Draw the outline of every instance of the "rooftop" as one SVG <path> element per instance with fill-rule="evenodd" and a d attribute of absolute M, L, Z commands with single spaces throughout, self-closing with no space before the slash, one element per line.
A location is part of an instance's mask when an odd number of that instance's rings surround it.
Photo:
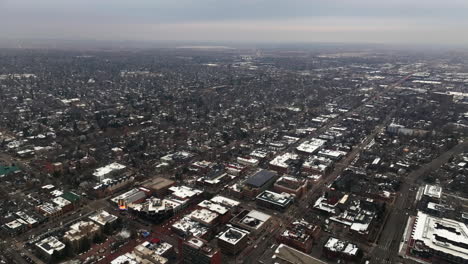
<path fill-rule="evenodd" d="M 270 171 L 266 170 L 261 170 L 257 172 L 252 176 L 247 179 L 245 183 L 254 187 L 258 188 L 262 186 L 273 178 L 277 176 L 277 173 L 275 172 Z"/>
<path fill-rule="evenodd" d="M 330 251 L 337 252 L 348 255 L 353 256 L 358 254 L 359 248 L 354 244 L 332 237 L 330 237 L 326 242 L 324 247 L 328 249 Z"/>
<path fill-rule="evenodd" d="M 55 237 L 54 236 L 50 236 L 36 243 L 37 248 L 38 247 L 49 255 L 51 255 L 56 251 L 60 251 L 64 249 L 65 248 L 65 244 L 60 241 Z"/>
<path fill-rule="evenodd" d="M 276 249 L 273 256 L 274 262 L 275 263 L 282 263 L 307 264 L 326 264 L 326 262 L 324 262 L 311 256 L 293 248 L 283 244 L 280 244 Z M 280 262 L 283 261 L 285 262 Z"/>
<path fill-rule="evenodd" d="M 440 186 L 432 185 L 425 185 L 424 189 L 424 193 L 423 194 L 430 197 L 438 199 L 440 199 L 442 195 L 442 189 Z"/>
<path fill-rule="evenodd" d="M 184 186 L 173 186 L 168 189 L 171 191 L 172 191 L 172 195 L 182 199 L 187 199 L 200 194 L 204 191 Z"/>
<path fill-rule="evenodd" d="M 234 227 L 230 227 L 229 229 L 223 232 L 218 235 L 218 239 L 234 245 L 236 244 L 244 238 L 244 237 L 249 235 L 250 233 L 248 231 Z"/>
<path fill-rule="evenodd" d="M 285 153 L 283 154 L 278 156 L 271 161 L 270 162 L 269 164 L 273 166 L 284 168 L 288 168 L 289 166 L 288 161 L 291 160 L 295 160 L 299 158 L 300 157 L 296 154 L 292 153 Z"/>
<path fill-rule="evenodd" d="M 199 221 L 204 224 L 211 224 L 219 215 L 216 213 L 206 209 L 196 209 L 198 210 L 194 210 L 189 216 L 190 218 L 194 220 Z"/>
<path fill-rule="evenodd" d="M 256 199 L 264 201 L 278 205 L 284 207 L 288 205 L 293 202 L 294 198 L 294 196 L 290 194 L 286 193 L 281 193 L 281 194 L 267 190 L 263 192 L 256 197 Z"/>
<path fill-rule="evenodd" d="M 419 211 L 418 212 L 412 232 L 412 239 L 423 242 L 425 246 L 429 247 L 433 250 L 443 252 L 447 254 L 463 258 L 468 260 L 468 227 L 463 223 L 451 219 L 434 217 Z"/>
<path fill-rule="evenodd" d="M 90 216 L 89 215 L 89 219 L 97 223 L 102 226 L 106 225 L 107 223 L 111 223 L 118 219 L 118 217 L 114 215 L 109 213 L 106 211 L 102 210 L 102 211 L 96 213 Z"/>
<path fill-rule="evenodd" d="M 114 171 L 121 170 L 125 168 L 126 168 L 126 166 L 115 162 L 106 166 L 96 169 L 94 173 L 93 172 L 93 176 L 101 178 L 102 177 Z"/>

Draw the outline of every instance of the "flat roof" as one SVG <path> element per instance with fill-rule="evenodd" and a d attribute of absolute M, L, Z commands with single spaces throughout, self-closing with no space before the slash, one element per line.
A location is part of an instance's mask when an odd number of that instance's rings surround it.
<path fill-rule="evenodd" d="M 113 162 L 115 163 L 112 163 L 103 167 L 101 167 L 95 170 L 95 171 L 93 174 L 93 176 L 98 177 L 102 177 L 114 171 L 120 170 L 126 168 L 126 166 L 118 163 L 117 162 Z"/>
<path fill-rule="evenodd" d="M 149 182 L 144 185 L 147 188 L 149 188 L 157 190 L 165 188 L 172 186 L 175 182 L 169 179 L 168 179 L 161 177 L 156 177 L 152 179 Z"/>
<path fill-rule="evenodd" d="M 106 225 L 107 223 L 111 223 L 118 219 L 118 217 L 114 215 L 109 213 L 106 211 L 102 210 L 102 211 L 96 213 L 90 216 L 89 215 L 89 219 L 101 225 Z"/>
<path fill-rule="evenodd" d="M 36 243 L 37 248 L 38 247 L 49 255 L 52 255 L 55 251 L 59 251 L 65 248 L 65 244 L 60 241 L 55 237 L 54 236 L 50 236 Z"/>
<path fill-rule="evenodd" d="M 276 249 L 273 256 L 274 262 L 277 263 L 277 259 L 283 260 L 284 261 L 288 263 L 301 264 L 327 264 L 327 263 L 313 257 L 300 251 L 286 245 L 282 244 L 280 244 Z"/>
<path fill-rule="evenodd" d="M 245 237 L 249 235 L 250 233 L 251 232 L 238 228 L 234 227 L 230 227 L 230 228 L 223 232 L 218 235 L 218 239 L 233 245 L 235 245 Z"/>
<path fill-rule="evenodd" d="M 354 244 L 332 237 L 330 237 L 327 241 L 324 247 L 331 251 L 336 252 L 337 252 L 348 255 L 356 255 L 358 252 L 359 248 Z"/>
<path fill-rule="evenodd" d="M 266 183 L 273 178 L 277 176 L 277 174 L 278 173 L 267 170 L 260 170 L 253 175 L 247 179 L 245 183 L 252 186 L 257 187 L 257 188 L 262 186 Z"/>
<path fill-rule="evenodd" d="M 198 209 L 193 211 L 193 212 L 188 216 L 194 220 L 199 221 L 200 221 L 203 223 L 210 224 L 219 216 L 218 214 L 209 210 L 202 208 L 204 209 Z"/>
<path fill-rule="evenodd" d="M 412 239 L 420 241 L 424 243 L 424 245 L 436 251 L 445 252 L 443 253 L 467 259 L 468 259 L 468 227 L 463 223 L 451 219 L 434 217 L 419 211 L 418 212 L 412 232 Z"/>
<path fill-rule="evenodd" d="M 292 195 L 285 193 L 278 193 L 270 191 L 269 192 L 268 190 L 263 192 L 256 197 L 256 199 L 279 205 L 283 207 L 286 206 L 291 203 L 294 199 Z"/>
<path fill-rule="evenodd" d="M 230 208 L 238 206 L 241 203 L 237 201 L 220 195 L 217 195 L 211 199 L 211 201 L 222 205 Z"/>
<path fill-rule="evenodd" d="M 424 195 L 435 198 L 440 199 L 442 195 L 442 188 L 439 186 L 426 184 L 424 190 Z"/>
<path fill-rule="evenodd" d="M 222 215 L 226 214 L 229 210 L 228 208 L 222 205 L 213 202 L 208 200 L 204 200 L 197 205 L 200 207 L 205 208 L 213 212 L 215 212 L 221 215 Z"/>

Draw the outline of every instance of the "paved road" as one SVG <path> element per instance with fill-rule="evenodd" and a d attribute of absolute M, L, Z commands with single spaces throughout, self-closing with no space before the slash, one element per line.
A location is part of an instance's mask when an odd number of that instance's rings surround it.
<path fill-rule="evenodd" d="M 466 142 L 462 142 L 430 162 L 409 174 L 404 180 L 398 196 L 397 196 L 392 210 L 381 234 L 377 244 L 372 253 L 372 259 L 371 263 L 394 263 L 397 261 L 408 263 L 413 261 L 404 260 L 398 257 L 399 245 L 402 238 L 408 217 L 409 214 L 414 213 L 414 208 L 412 208 L 415 193 L 411 189 L 421 176 L 426 175 L 429 171 L 437 169 L 447 162 L 452 156 L 460 153 L 467 149 L 468 149 L 468 141 Z"/>
<path fill-rule="evenodd" d="M 272 229 L 268 235 L 268 239 L 262 240 L 257 240 L 257 248 L 251 251 L 247 250 L 246 259 L 247 263 L 253 263 L 249 260 L 258 260 L 268 248 L 275 238 L 288 224 L 293 217 L 295 215 L 302 218 L 305 211 L 306 213 L 309 202 L 308 198 L 315 194 L 324 192 L 329 184 L 333 182 L 351 163 L 358 155 L 375 137 L 379 133 L 389 124 L 396 110 L 397 109 L 388 109 L 391 111 L 383 121 L 363 140 L 342 160 L 334 165 L 334 169 L 327 177 L 323 177 L 319 179 L 296 204 L 296 205 L 290 207 L 282 214 L 284 217 L 280 219 L 283 223 L 283 228 Z M 412 74 L 406 76 L 387 88 L 377 92 L 365 103 L 346 113 L 330 121 L 307 137 L 290 146 L 285 152 L 292 151 L 300 144 L 327 131 L 332 127 L 337 125 L 345 119 L 362 110 L 367 105 L 388 91 L 399 85 L 408 79 Z"/>

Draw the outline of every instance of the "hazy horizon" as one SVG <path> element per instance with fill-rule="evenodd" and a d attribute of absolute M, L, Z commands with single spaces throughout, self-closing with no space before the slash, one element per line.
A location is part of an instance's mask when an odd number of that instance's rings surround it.
<path fill-rule="evenodd" d="M 0 0 L 0 22 L 5 26 L 0 29 L 3 40 L 28 39 L 65 39 L 111 41 L 172 41 L 195 42 L 230 42 L 313 43 L 317 42 L 395 44 L 453 45 L 461 46 L 468 45 L 468 1 L 456 0 L 437 1 L 399 0 L 388 1 L 354 0 L 345 1 L 333 0 L 292 0 L 288 1 L 270 0 L 245 0 L 231 1 L 217 0 L 179 1 L 142 0 L 138 1 L 110 0 L 95 1 L 85 0 L 71 2 L 55 0 L 34 1 L 30 0 Z"/>

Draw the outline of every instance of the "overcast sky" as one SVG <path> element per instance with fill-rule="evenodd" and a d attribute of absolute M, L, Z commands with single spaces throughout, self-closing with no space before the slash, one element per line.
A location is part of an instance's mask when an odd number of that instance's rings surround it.
<path fill-rule="evenodd" d="M 0 0 L 0 36 L 6 39 L 39 38 L 71 39 L 125 40 L 145 41 L 149 40 L 180 41 L 292 42 L 328 42 L 430 44 L 447 44 L 468 45 L 468 0 Z"/>

